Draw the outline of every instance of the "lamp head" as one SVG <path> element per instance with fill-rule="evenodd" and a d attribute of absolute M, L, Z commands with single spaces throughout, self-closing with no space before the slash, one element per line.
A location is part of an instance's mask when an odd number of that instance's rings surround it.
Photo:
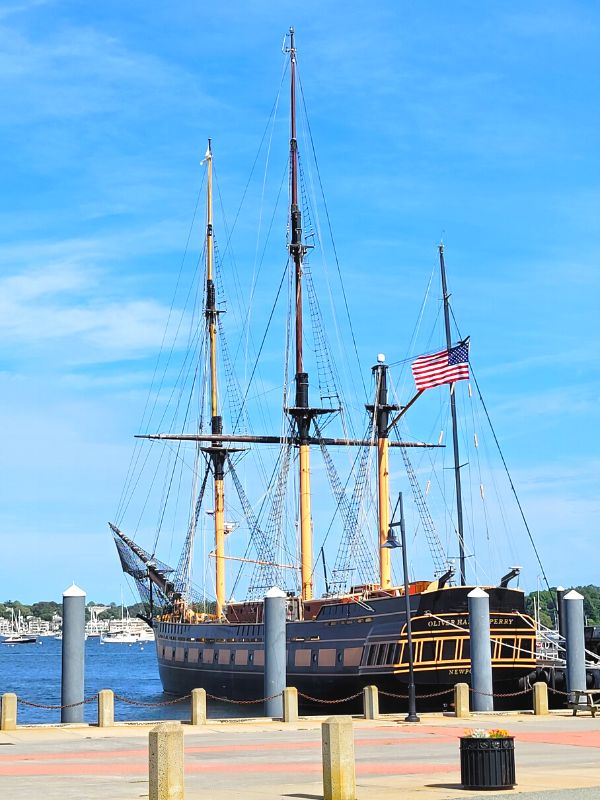
<path fill-rule="evenodd" d="M 386 540 L 383 544 L 381 548 L 389 549 L 393 549 L 400 548 L 401 544 L 396 537 L 391 527 L 390 528 Z"/>

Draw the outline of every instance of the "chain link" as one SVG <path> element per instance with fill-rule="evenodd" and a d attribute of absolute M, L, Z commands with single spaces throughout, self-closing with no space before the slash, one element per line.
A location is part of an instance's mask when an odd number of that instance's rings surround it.
<path fill-rule="evenodd" d="M 281 696 L 283 692 L 279 692 L 271 696 L 259 699 L 247 700 L 235 700 L 227 698 L 223 698 L 212 695 L 207 692 L 207 698 L 218 701 L 238 705 L 248 705 L 262 703 L 266 702 Z"/>
<path fill-rule="evenodd" d="M 76 707 L 94 702 L 99 698 L 97 693 L 79 702 L 61 705 L 44 704 L 26 700 L 20 697 L 16 698 L 19 704 L 31 707 L 50 710 L 59 710 Z M 114 699 L 130 705 L 144 707 L 161 707 L 178 704 L 191 698 L 191 692 L 183 696 L 174 699 L 150 703 L 132 699 L 115 693 Z M 268 697 L 250 700 L 233 700 L 229 698 L 221 697 L 207 693 L 206 697 L 211 700 L 236 705 L 251 705 L 267 702 L 281 696 L 281 691 Z M 347 703 L 360 697 L 364 692 L 361 691 L 345 698 L 327 699 L 316 698 L 298 691 L 298 696 L 312 703 L 327 705 Z M 532 691 L 532 687 L 513 692 L 484 692 L 469 686 L 469 691 L 474 694 L 502 698 L 522 696 Z M 444 690 L 416 695 L 417 700 L 444 696 L 450 694 L 454 691 L 454 686 Z M 409 694 L 395 693 L 379 690 L 380 695 L 397 699 L 409 699 Z M 569 693 L 548 686 L 548 690 L 556 694 L 569 697 Z"/>
<path fill-rule="evenodd" d="M 359 697 L 364 693 L 362 691 L 355 694 L 345 698 L 333 699 L 325 699 L 315 698 L 300 692 L 298 692 L 298 696 L 307 700 L 310 702 L 329 705 L 349 702 L 350 701 Z"/>
<path fill-rule="evenodd" d="M 144 707 L 161 707 L 173 705 L 189 700 L 191 697 L 191 692 L 178 698 L 156 702 L 146 702 L 132 699 L 118 694 L 114 694 L 114 699 L 129 705 Z M 100 695 L 96 694 L 79 702 L 63 705 L 44 704 L 26 700 L 20 697 L 17 698 L 18 703 L 31 707 L 50 710 L 59 710 L 76 707 L 96 701 Z M 206 697 L 212 700 L 237 705 L 248 705 L 262 703 L 269 701 L 281 696 L 281 692 L 270 696 L 254 700 L 234 700 L 227 698 L 220 697 L 207 693 Z"/>
<path fill-rule="evenodd" d="M 559 695 L 566 696 L 564 697 L 569 697 L 570 693 L 556 689 L 552 687 L 548 686 L 548 690 Z"/>
<path fill-rule="evenodd" d="M 59 710 L 81 706 L 95 701 L 99 698 L 97 693 L 81 701 L 69 704 L 62 705 L 58 704 L 59 705 L 37 703 L 32 701 L 28 701 L 20 697 L 17 697 L 17 702 L 23 705 L 36 708 L 51 710 Z"/>
<path fill-rule="evenodd" d="M 119 695 L 115 694 L 114 699 L 130 705 L 148 707 L 157 707 L 173 705 L 184 701 L 190 698 L 192 694 L 188 694 L 174 699 L 152 703 L 135 700 Z"/>
<path fill-rule="evenodd" d="M 452 688 L 434 692 L 417 695 L 415 697 L 416 700 L 443 696 L 452 693 L 454 690 L 453 686 Z M 392 693 L 381 690 L 379 690 L 379 694 L 390 697 L 395 698 L 404 699 L 408 699 L 410 695 L 404 694 Z"/>
<path fill-rule="evenodd" d="M 523 695 L 527 694 L 532 691 L 532 688 L 527 688 L 523 690 L 519 690 L 514 692 L 507 692 L 503 693 L 495 692 L 489 693 L 474 689 L 474 688 L 469 686 L 469 691 L 474 694 L 492 697 L 514 697 Z"/>

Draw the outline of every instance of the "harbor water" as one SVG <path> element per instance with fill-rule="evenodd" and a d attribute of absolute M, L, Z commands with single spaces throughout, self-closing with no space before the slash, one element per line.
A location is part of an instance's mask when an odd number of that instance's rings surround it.
<path fill-rule="evenodd" d="M 103 644 L 98 637 L 89 637 L 85 646 L 85 698 L 91 697 L 102 689 L 112 689 L 115 694 L 132 701 L 150 705 L 135 705 L 115 699 L 115 721 L 175 719 L 189 719 L 190 711 L 189 700 L 161 705 L 174 699 L 163 693 L 157 667 L 154 641 L 141 644 Z M 13 692 L 21 699 L 38 705 L 30 706 L 20 702 L 18 706 L 19 724 L 60 723 L 60 710 L 36 707 L 46 705 L 59 705 L 61 697 L 61 641 L 50 637 L 40 637 L 36 644 L 0 645 L 0 693 Z M 244 705 L 209 701 L 208 714 L 215 718 L 230 718 L 260 716 L 263 712 L 262 704 Z M 95 701 L 84 705 L 84 718 L 86 722 L 95 722 L 97 718 L 97 705 Z"/>

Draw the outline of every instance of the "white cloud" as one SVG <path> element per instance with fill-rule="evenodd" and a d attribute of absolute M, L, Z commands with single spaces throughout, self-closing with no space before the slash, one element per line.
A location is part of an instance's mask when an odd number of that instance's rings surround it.
<path fill-rule="evenodd" d="M 597 411 L 600 400 L 600 386 L 591 384 L 581 385 L 568 384 L 539 391 L 530 391 L 526 394 L 513 394 L 509 399 L 497 402 L 494 406 L 494 417 L 501 415 L 508 417 L 525 420 L 543 417 L 550 417 L 556 420 L 570 418 L 577 415 L 592 415 Z"/>
<path fill-rule="evenodd" d="M 51 0 L 28 0 L 27 2 L 15 3 L 11 5 L 7 4 L 0 8 L 0 21 L 19 14 L 28 12 L 41 6 L 48 5 Z"/>
<path fill-rule="evenodd" d="M 113 296 L 118 293 L 118 278 L 108 270 L 90 268 L 84 264 L 50 264 L 42 269 L 21 272 L 0 280 L 0 340 L 6 353 L 11 353 L 17 348 L 21 358 L 47 353 L 52 348 L 57 364 L 88 363 L 125 359 L 147 354 L 160 348 L 169 315 L 169 308 L 154 299 L 132 299 L 126 296 L 126 286 L 121 286 L 122 299 L 115 301 Z"/>
<path fill-rule="evenodd" d="M 150 88 L 161 97 L 161 107 L 183 92 L 195 97 L 198 104 L 214 103 L 213 99 L 200 89 L 199 82 L 180 67 L 162 60 L 153 54 L 128 48 L 124 41 L 91 27 L 62 24 L 35 39 L 19 31 L 17 27 L 0 27 L 0 82 L 9 88 L 3 110 L 4 122 L 12 121 L 20 125 L 45 118 L 63 120 L 84 115 L 118 111 L 130 114 L 142 107 L 144 93 L 139 90 Z M 14 91 L 16 80 L 20 91 Z M 146 104 L 145 112 L 152 108 Z"/>

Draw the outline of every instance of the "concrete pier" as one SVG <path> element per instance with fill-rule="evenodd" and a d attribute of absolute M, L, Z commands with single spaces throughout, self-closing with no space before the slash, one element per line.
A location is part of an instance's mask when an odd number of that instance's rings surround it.
<path fill-rule="evenodd" d="M 404 723 L 405 712 L 381 715 L 379 720 L 365 720 L 357 715 L 353 721 L 358 800 L 454 800 L 467 794 L 470 800 L 488 800 L 489 793 L 463 791 L 460 787 L 459 738 L 467 727 L 504 728 L 516 737 L 518 789 L 507 793 L 531 800 L 597 800 L 600 796 L 600 719 L 585 715 L 574 716 L 567 709 L 536 717 L 530 712 L 477 714 L 471 723 L 448 714 L 420 712 L 420 727 Z M 149 761 L 148 755 L 149 731 L 156 725 L 119 723 L 113 728 L 99 728 L 95 725 L 59 726 L 20 726 L 14 731 L 0 731 L 0 795 L 11 800 L 137 800 L 148 795 Z M 206 726 L 181 725 L 185 747 L 185 799 L 192 800 L 292 800 L 300 798 L 323 798 L 322 729 L 325 717 L 304 717 L 294 725 L 268 719 L 210 719 Z"/>

